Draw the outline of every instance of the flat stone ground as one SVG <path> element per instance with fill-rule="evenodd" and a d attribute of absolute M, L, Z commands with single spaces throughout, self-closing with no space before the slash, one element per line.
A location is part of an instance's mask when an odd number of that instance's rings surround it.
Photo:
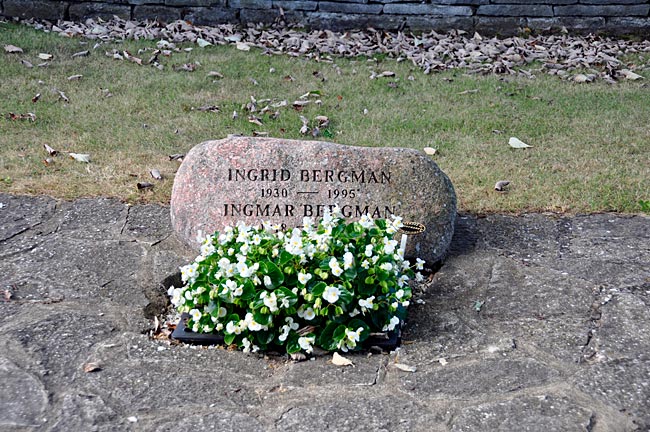
<path fill-rule="evenodd" d="M 460 216 L 450 255 L 431 281 L 417 291 L 411 308 L 402 348 L 390 354 L 352 354 L 356 367 L 336 368 L 326 356 L 295 364 L 285 358 L 176 345 L 150 339 L 151 313 L 162 311 L 166 300 L 159 282 L 193 257 L 171 233 L 168 207 L 152 205 L 129 206 L 112 199 L 88 199 L 66 202 L 44 197 L 0 196 L 0 431 L 108 431 L 119 430 L 176 431 L 382 431 L 475 431 L 479 430 L 528 431 L 625 431 L 650 430 L 650 217 L 599 214 L 569 218 L 538 214 L 520 216 Z M 84 373 L 83 364 L 97 362 L 102 370 Z M 396 363 L 418 367 L 414 373 L 397 369 Z"/>

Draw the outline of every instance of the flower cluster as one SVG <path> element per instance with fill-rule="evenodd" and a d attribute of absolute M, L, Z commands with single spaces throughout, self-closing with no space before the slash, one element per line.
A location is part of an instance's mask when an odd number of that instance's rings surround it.
<path fill-rule="evenodd" d="M 375 220 L 365 215 L 358 221 L 346 223 L 337 207 L 318 221 L 305 217 L 301 228 L 285 231 L 267 221 L 253 228 L 241 222 L 203 239 L 200 254 L 194 262 L 181 268 L 183 288 L 170 287 L 171 302 L 179 312 L 189 313 L 188 325 L 193 332 L 222 332 L 226 344 L 235 344 L 247 353 L 266 349 L 269 345 L 284 346 L 289 354 L 301 351 L 312 353 L 314 345 L 326 350 L 355 350 L 372 332 L 393 331 L 404 317 L 411 297 L 410 279 L 422 280 L 420 272 L 425 261 L 418 258 L 414 266 L 406 259 L 393 236 L 402 225 L 400 217 Z"/>

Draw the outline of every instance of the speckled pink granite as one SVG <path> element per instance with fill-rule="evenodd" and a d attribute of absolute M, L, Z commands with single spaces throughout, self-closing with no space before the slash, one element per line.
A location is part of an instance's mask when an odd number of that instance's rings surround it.
<path fill-rule="evenodd" d="M 257 224 L 264 219 L 282 223 L 289 227 L 302 225 L 303 216 L 319 217 L 328 206 L 338 204 L 347 218 L 356 219 L 366 211 L 374 217 L 387 217 L 393 214 L 401 215 L 405 220 L 423 223 L 427 228 L 424 234 L 409 237 L 406 256 L 418 256 L 430 262 L 441 260 L 451 241 L 456 213 L 456 196 L 451 182 L 432 160 L 422 152 L 411 149 L 354 147 L 324 142 L 290 140 L 270 138 L 234 137 L 221 140 L 205 142 L 193 148 L 186 156 L 175 177 L 171 202 L 171 218 L 174 229 L 181 239 L 193 247 L 199 247 L 196 238 L 198 232 L 210 233 L 242 220 L 249 224 Z"/>

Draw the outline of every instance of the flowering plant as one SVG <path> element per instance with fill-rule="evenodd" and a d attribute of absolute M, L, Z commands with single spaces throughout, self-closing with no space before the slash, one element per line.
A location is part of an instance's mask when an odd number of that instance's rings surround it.
<path fill-rule="evenodd" d="M 357 221 L 347 223 L 336 206 L 317 223 L 310 217 L 303 218 L 303 227 L 285 231 L 266 221 L 260 226 L 252 227 L 240 222 L 234 227 L 229 226 L 202 241 L 201 252 L 194 262 L 180 268 L 184 287 L 168 289 L 172 304 L 181 312 L 189 313 L 188 327 L 196 333 L 222 332 L 226 345 L 235 344 L 246 352 L 264 351 L 270 344 L 284 346 L 288 353 L 304 352 L 311 353 L 315 345 L 329 351 L 339 350 L 343 351 L 354 350 L 373 332 L 393 331 L 405 316 L 411 293 L 408 283 L 413 277 L 422 281 L 422 275 L 413 269 L 421 271 L 424 261 L 418 258 L 413 267 L 403 256 L 403 251 L 392 237 L 402 225 L 401 217 L 374 220 L 365 214 Z"/>

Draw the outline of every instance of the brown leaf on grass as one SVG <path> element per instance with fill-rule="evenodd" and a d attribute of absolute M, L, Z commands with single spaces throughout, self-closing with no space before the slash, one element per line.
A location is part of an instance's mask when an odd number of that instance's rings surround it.
<path fill-rule="evenodd" d="M 376 75 L 377 78 L 388 77 L 394 77 L 395 75 L 395 73 L 391 71 L 384 71 Z"/>
<path fill-rule="evenodd" d="M 50 166 L 54 164 L 54 159 L 49 157 L 44 159 L 43 160 L 43 164 L 46 166 Z"/>
<path fill-rule="evenodd" d="M 220 111 L 219 107 L 215 105 L 206 105 L 196 108 L 197 111 L 208 112 L 219 113 Z"/>
<path fill-rule="evenodd" d="M 40 98 L 41 97 L 41 93 L 38 93 L 31 99 L 32 103 L 36 103 Z"/>
<path fill-rule="evenodd" d="M 197 64 L 195 63 L 186 63 L 184 64 L 179 66 L 175 66 L 173 70 L 179 71 L 194 72 L 197 68 Z"/>
<path fill-rule="evenodd" d="M 280 111 L 276 111 L 269 115 L 269 117 L 270 119 L 275 120 L 280 117 Z"/>
<path fill-rule="evenodd" d="M 8 113 L 6 117 L 11 120 L 28 120 L 32 122 L 35 122 L 36 118 L 35 114 L 30 112 L 23 114 L 16 114 L 12 112 Z"/>
<path fill-rule="evenodd" d="M 319 127 L 323 128 L 327 128 L 329 126 L 330 122 L 329 118 L 327 116 L 319 115 L 320 116 L 316 116 L 315 119 L 318 123 Z"/>
<path fill-rule="evenodd" d="M 151 169 L 150 172 L 151 177 L 157 180 L 162 180 L 163 178 L 159 170 L 157 169 Z"/>
<path fill-rule="evenodd" d="M 247 45 L 249 44 L 243 42 L 237 41 L 236 44 L 236 48 L 239 50 L 245 51 L 249 51 L 250 49 L 250 45 Z"/>
<path fill-rule="evenodd" d="M 480 90 L 476 89 L 472 89 L 470 90 L 465 90 L 456 94 L 460 95 L 471 94 L 476 93 Z"/>
<path fill-rule="evenodd" d="M 261 119 L 255 116 L 252 115 L 248 117 L 248 122 L 251 123 L 255 124 L 259 126 L 263 126 L 263 124 L 261 121 Z"/>
<path fill-rule="evenodd" d="M 90 156 L 89 154 L 69 153 L 69 156 L 73 159 L 79 162 L 88 163 L 90 163 Z"/>
<path fill-rule="evenodd" d="M 251 77 L 249 77 L 248 80 L 255 86 L 257 86 L 259 84 L 257 80 Z"/>
<path fill-rule="evenodd" d="M 54 149 L 47 144 L 43 144 L 44 149 L 45 149 L 50 156 L 56 156 L 58 153 L 58 151 Z"/>
<path fill-rule="evenodd" d="M 437 153 L 437 149 L 430 147 L 424 147 L 423 150 L 425 154 L 430 155 L 436 155 Z"/>
<path fill-rule="evenodd" d="M 62 100 L 66 103 L 69 103 L 70 101 L 68 97 L 66 96 L 64 92 L 59 90 L 55 88 L 54 91 L 54 92 L 58 94 L 60 100 Z"/>
<path fill-rule="evenodd" d="M 173 154 L 168 156 L 170 161 L 175 161 L 173 160 L 179 161 L 183 160 L 183 159 L 185 156 L 185 154 Z"/>
<path fill-rule="evenodd" d="M 621 69 L 619 72 L 622 77 L 629 80 L 636 80 L 643 79 L 644 77 L 640 75 L 635 73 L 628 69 Z"/>
<path fill-rule="evenodd" d="M 154 188 L 154 184 L 147 182 L 138 182 L 137 185 L 136 184 L 138 190 L 143 190 L 152 189 Z"/>
<path fill-rule="evenodd" d="M 14 45 L 8 44 L 3 46 L 6 53 L 12 54 L 23 53 L 23 49 Z"/>
<path fill-rule="evenodd" d="M 89 51 L 88 50 L 84 50 L 84 51 L 77 52 L 72 55 L 72 58 L 83 57 L 85 57 L 89 55 Z"/>
<path fill-rule="evenodd" d="M 238 118 L 238 114 L 237 111 L 233 111 L 232 116 L 231 115 L 232 120 L 236 120 Z"/>
<path fill-rule="evenodd" d="M 41 60 L 49 60 L 53 59 L 53 55 L 48 53 L 39 53 L 38 56 Z"/>
<path fill-rule="evenodd" d="M 129 53 L 128 51 L 124 50 L 123 52 L 124 58 L 125 58 L 130 61 L 139 65 L 142 65 L 142 59 L 134 56 Z"/>
<path fill-rule="evenodd" d="M 254 137 L 265 137 L 269 136 L 269 132 L 265 131 L 253 131 L 253 133 L 252 133 Z"/>
<path fill-rule="evenodd" d="M 312 101 L 306 100 L 297 100 L 293 102 L 293 108 L 297 110 L 301 110 Z"/>
<path fill-rule="evenodd" d="M 84 76 L 80 74 L 76 74 L 68 77 L 67 78 L 68 81 L 75 81 L 79 80 Z"/>
<path fill-rule="evenodd" d="M 101 367 L 99 363 L 97 362 L 88 362 L 83 365 L 82 368 L 85 373 L 88 373 L 101 371 Z"/>
<path fill-rule="evenodd" d="M 510 182 L 505 180 L 499 180 L 501 181 L 497 181 L 494 188 L 495 190 L 501 192 L 505 190 L 506 186 L 508 186 Z"/>
<path fill-rule="evenodd" d="M 24 66 L 28 68 L 32 68 L 34 67 L 32 63 L 28 61 L 23 59 L 22 61 L 21 59 L 21 64 L 25 65 Z"/>
<path fill-rule="evenodd" d="M 102 94 L 103 97 L 108 98 L 113 96 L 109 89 L 105 88 L 100 88 L 100 90 Z"/>
<path fill-rule="evenodd" d="M 295 81 L 295 78 L 291 75 L 287 75 L 283 77 L 284 81 L 286 81 L 290 82 Z"/>
<path fill-rule="evenodd" d="M 209 77 L 214 77 L 219 79 L 223 79 L 224 77 L 224 75 L 217 71 L 211 71 L 206 75 Z"/>

